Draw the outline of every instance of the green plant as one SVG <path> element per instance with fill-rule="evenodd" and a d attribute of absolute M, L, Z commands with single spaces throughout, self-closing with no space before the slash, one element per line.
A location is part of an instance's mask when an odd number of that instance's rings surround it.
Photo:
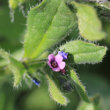
<path fill-rule="evenodd" d="M 86 2 L 82 1 L 68 0 L 44 0 L 36 6 L 34 6 L 30 9 L 26 19 L 27 21 L 26 30 L 24 36 L 24 42 L 21 49 L 18 50 L 12 54 L 10 54 L 2 49 L 0 49 L 0 56 L 1 58 L 0 63 L 0 67 L 5 74 L 9 73 L 13 73 L 14 77 L 14 88 L 18 87 L 22 84 L 24 80 L 31 83 L 33 80 L 38 86 L 41 81 L 42 83 L 42 78 L 47 81 L 50 97 L 59 104 L 63 105 L 67 105 L 69 101 L 64 95 L 65 91 L 72 91 L 73 86 L 79 94 L 83 101 L 77 110 L 86 110 L 88 106 L 90 110 L 99 110 L 99 102 L 100 98 L 98 94 L 91 97 L 89 97 L 86 90 L 84 85 L 83 85 L 74 69 L 76 64 L 80 65 L 81 64 L 94 64 L 102 62 L 103 59 L 107 51 L 107 47 L 98 45 L 97 42 L 105 38 L 107 34 L 103 31 L 101 21 L 96 13 L 98 12 L 99 16 L 104 16 L 100 14 L 107 12 L 107 17 L 109 17 L 110 3 L 102 3 L 86 1 Z M 61 73 L 61 71 L 56 72 L 49 68 L 47 63 L 49 54 L 54 53 L 55 56 L 59 50 L 68 53 L 68 57 L 65 61 L 66 65 L 64 74 Z M 27 10 L 26 4 L 31 1 L 21 0 L 9 0 L 9 6 L 16 14 L 16 9 L 18 5 L 20 6 L 24 4 L 24 13 L 26 8 Z M 102 11 L 98 11 L 98 10 L 99 6 Z M 61 85 L 60 81 L 63 81 L 63 84 Z M 36 78 L 37 79 L 33 79 L 33 77 Z M 62 85 L 62 89 L 60 89 Z M 63 87 L 66 86 L 66 88 Z"/>

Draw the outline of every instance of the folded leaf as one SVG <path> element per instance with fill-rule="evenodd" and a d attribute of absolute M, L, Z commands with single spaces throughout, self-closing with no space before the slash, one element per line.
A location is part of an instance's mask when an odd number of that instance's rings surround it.
<path fill-rule="evenodd" d="M 7 65 L 10 70 L 14 75 L 14 85 L 15 87 L 19 85 L 21 81 L 23 76 L 26 71 L 24 67 L 21 62 L 20 62 L 6 52 L 4 50 L 0 49 L 0 56 L 5 59 L 7 60 Z"/>
<path fill-rule="evenodd" d="M 81 97 L 85 102 L 90 102 L 85 88 L 81 82 L 80 81 L 75 71 L 73 69 L 71 70 L 70 71 L 70 76 L 74 82 L 75 86 L 77 91 Z"/>
<path fill-rule="evenodd" d="M 92 41 L 100 40 L 104 38 L 105 38 L 105 34 L 106 33 L 102 32 L 102 28 L 100 20 L 99 20 L 96 12 L 94 8 L 91 6 L 85 4 L 75 3 L 77 2 L 72 2 L 73 6 L 74 4 L 77 9 L 78 24 L 80 33 L 81 36 L 86 39 Z"/>
<path fill-rule="evenodd" d="M 59 89 L 57 87 L 53 80 L 49 78 L 50 77 L 46 75 L 46 77 L 48 81 L 49 90 L 51 98 L 58 103 L 62 105 L 67 105 L 68 101 L 64 95 L 63 97 L 63 95 Z"/>
<path fill-rule="evenodd" d="M 24 47 L 25 53 L 25 57 L 33 58 L 37 58 L 39 56 L 45 51 L 52 47 L 53 46 L 57 43 L 61 41 L 60 40 L 64 39 L 64 36 L 69 33 L 74 26 L 76 19 L 75 15 L 74 14 L 67 6 L 64 2 L 64 0 L 44 0 L 39 6 L 32 8 L 31 9 L 28 16 L 27 25 L 27 32 L 25 36 Z"/>
<path fill-rule="evenodd" d="M 96 63 L 101 62 L 105 54 L 106 54 L 107 48 L 102 46 L 98 46 L 92 43 L 88 43 L 80 40 L 75 40 L 77 41 L 73 41 L 67 42 L 64 46 L 63 44 L 60 48 L 60 50 L 65 50 L 65 52 L 67 52 L 73 55 L 74 59 L 74 62 L 78 64 L 85 63 Z"/>

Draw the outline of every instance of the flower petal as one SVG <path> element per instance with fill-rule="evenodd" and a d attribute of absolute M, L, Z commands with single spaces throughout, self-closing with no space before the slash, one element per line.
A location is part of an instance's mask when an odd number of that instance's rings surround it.
<path fill-rule="evenodd" d="M 58 55 L 61 55 L 65 61 L 67 59 L 68 53 L 62 52 L 64 51 L 60 51 L 59 50 Z"/>
<path fill-rule="evenodd" d="M 63 59 L 66 60 L 67 59 L 68 53 L 65 53 L 64 51 L 63 55 Z"/>
<path fill-rule="evenodd" d="M 60 68 L 58 67 L 56 68 L 52 68 L 53 71 L 58 72 L 60 71 Z"/>
<path fill-rule="evenodd" d="M 48 57 L 49 62 L 50 61 L 55 59 L 55 58 L 54 54 L 50 54 Z"/>
<path fill-rule="evenodd" d="M 62 57 L 63 51 L 58 51 L 58 55 L 61 55 Z"/>
<path fill-rule="evenodd" d="M 61 55 L 56 55 L 55 58 L 55 60 L 58 64 L 62 62 L 63 58 Z"/>
<path fill-rule="evenodd" d="M 51 65 L 50 61 L 48 61 L 48 64 L 50 68 L 53 68 Z"/>
<path fill-rule="evenodd" d="M 60 64 L 59 62 L 59 67 L 61 70 L 65 68 L 66 64 L 65 62 L 61 62 Z"/>

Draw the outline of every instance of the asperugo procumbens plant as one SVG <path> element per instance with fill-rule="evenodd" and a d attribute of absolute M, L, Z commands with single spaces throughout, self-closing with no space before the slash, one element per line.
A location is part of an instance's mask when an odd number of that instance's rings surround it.
<path fill-rule="evenodd" d="M 9 70 L 13 73 L 14 77 L 14 87 L 19 87 L 22 83 L 21 81 L 26 79 L 30 80 L 38 86 L 43 82 L 41 77 L 46 77 L 43 79 L 47 80 L 48 87 L 51 98 L 58 103 L 66 106 L 69 101 L 64 95 L 64 93 L 76 89 L 82 99 L 82 100 L 86 102 L 85 106 L 91 105 L 97 110 L 98 108 L 98 101 L 99 97 L 97 96 L 89 97 L 85 88 L 76 73 L 74 69 L 74 65 L 79 64 L 87 64 L 85 63 L 93 64 L 97 63 L 102 62 L 104 56 L 106 55 L 107 47 L 97 45 L 97 41 L 106 38 L 106 33 L 102 29 L 101 22 L 97 14 L 97 11 L 100 17 L 100 13 L 97 9 L 99 8 L 104 10 L 100 12 L 105 14 L 106 10 L 110 10 L 110 3 L 107 1 L 103 2 L 91 1 L 87 0 L 86 2 L 82 0 L 54 0 L 43 0 L 36 7 L 36 3 L 29 11 L 27 18 L 27 28 L 24 37 L 24 44 L 22 49 L 15 53 L 11 55 L 7 52 L 0 48 L 0 56 L 4 59 L 0 63 L 0 67 L 3 68 L 4 66 L 9 68 Z M 9 7 L 14 11 L 19 6 L 25 4 L 28 0 L 9 0 Z M 40 78 L 39 76 L 38 72 L 40 74 Z"/>

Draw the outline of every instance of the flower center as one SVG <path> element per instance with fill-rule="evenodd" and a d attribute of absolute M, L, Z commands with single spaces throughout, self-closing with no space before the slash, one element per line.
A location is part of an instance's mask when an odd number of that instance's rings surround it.
<path fill-rule="evenodd" d="M 51 64 L 53 68 L 59 67 L 58 66 L 58 65 L 56 61 L 52 61 Z"/>

